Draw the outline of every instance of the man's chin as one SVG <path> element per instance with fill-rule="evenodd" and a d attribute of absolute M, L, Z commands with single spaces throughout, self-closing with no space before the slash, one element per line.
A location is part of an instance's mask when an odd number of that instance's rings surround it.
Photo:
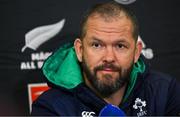
<path fill-rule="evenodd" d="M 113 81 L 119 78 L 119 73 L 100 73 L 95 76 L 98 78 L 98 79 L 104 81 L 102 80 L 107 81 L 105 80 Z"/>

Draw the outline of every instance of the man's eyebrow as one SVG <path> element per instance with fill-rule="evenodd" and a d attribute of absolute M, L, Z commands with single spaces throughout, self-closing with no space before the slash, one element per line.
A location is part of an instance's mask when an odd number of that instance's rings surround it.
<path fill-rule="evenodd" d="M 93 36 L 92 39 L 94 41 L 103 42 L 101 40 L 103 39 L 98 38 Z"/>
<path fill-rule="evenodd" d="M 129 42 L 127 41 L 123 38 L 120 38 L 113 42 L 114 43 L 121 43 L 128 44 L 129 46 Z M 103 42 L 102 39 L 98 38 L 93 36 L 91 41 L 102 42 Z"/>
<path fill-rule="evenodd" d="M 118 43 L 129 43 L 124 39 L 117 39 L 118 40 L 114 42 Z"/>
<path fill-rule="evenodd" d="M 113 43 L 116 44 L 124 44 L 129 47 L 130 45 L 131 44 L 127 41 L 123 39 L 119 40 L 118 40 Z"/>
<path fill-rule="evenodd" d="M 115 43 L 121 43 L 125 44 L 130 45 L 130 43 L 124 39 L 120 39 L 114 42 Z"/>

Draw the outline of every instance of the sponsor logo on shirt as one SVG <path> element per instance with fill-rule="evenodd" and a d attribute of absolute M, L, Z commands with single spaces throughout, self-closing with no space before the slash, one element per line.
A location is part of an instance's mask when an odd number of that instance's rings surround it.
<path fill-rule="evenodd" d="M 81 113 L 82 117 L 93 117 L 93 114 L 95 117 L 95 112 L 91 111 L 92 112 L 84 111 Z"/>
<path fill-rule="evenodd" d="M 139 117 L 147 115 L 147 111 L 142 109 L 145 109 L 142 107 L 146 107 L 146 101 L 142 101 L 140 98 L 136 98 L 135 103 L 133 106 L 134 109 L 139 110 L 138 114 L 137 112 L 137 116 Z"/>

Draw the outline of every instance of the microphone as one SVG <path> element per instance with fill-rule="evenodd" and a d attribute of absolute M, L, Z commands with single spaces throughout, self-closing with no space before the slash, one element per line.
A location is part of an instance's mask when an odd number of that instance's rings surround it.
<path fill-rule="evenodd" d="M 110 104 L 107 105 L 103 108 L 101 110 L 99 114 L 99 117 L 108 116 L 112 116 L 110 117 L 115 116 L 120 116 L 118 117 L 122 116 L 126 116 L 123 110 L 122 110 L 118 107 L 114 105 Z"/>

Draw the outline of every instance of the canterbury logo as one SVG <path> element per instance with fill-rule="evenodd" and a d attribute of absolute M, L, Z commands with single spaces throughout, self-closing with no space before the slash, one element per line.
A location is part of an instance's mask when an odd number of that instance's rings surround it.
<path fill-rule="evenodd" d="M 83 111 L 82 113 L 82 117 L 93 117 L 94 114 L 95 116 L 95 112 L 93 112 Z"/>

